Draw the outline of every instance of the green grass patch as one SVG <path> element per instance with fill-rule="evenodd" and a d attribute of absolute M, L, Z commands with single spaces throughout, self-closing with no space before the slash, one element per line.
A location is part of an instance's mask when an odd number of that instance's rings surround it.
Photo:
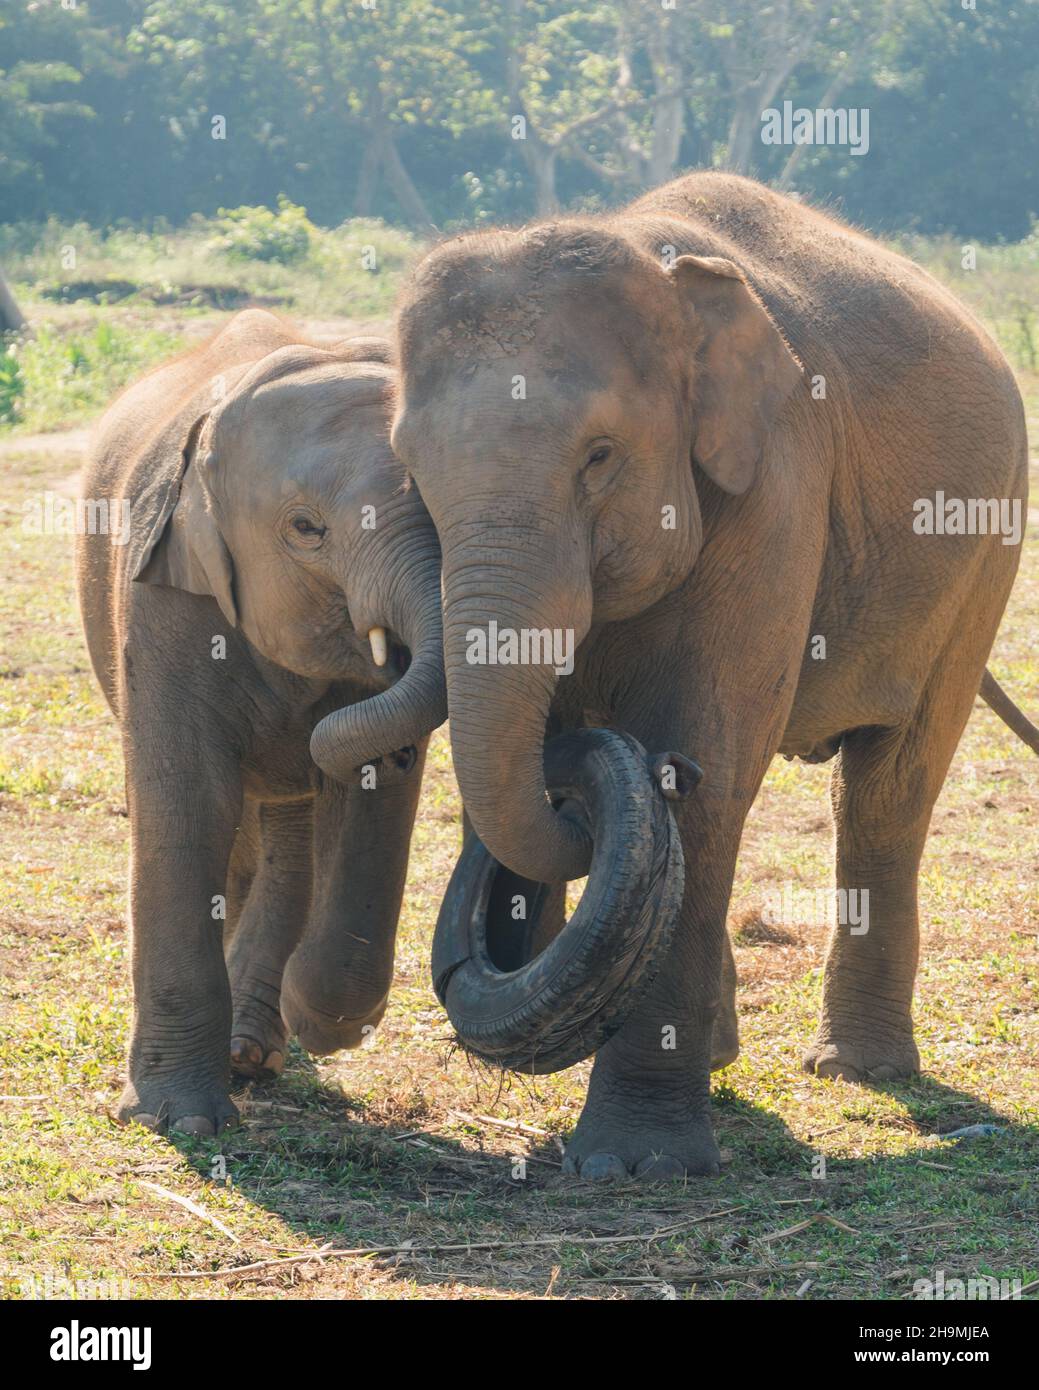
<path fill-rule="evenodd" d="M 7 419 L 31 431 L 68 427 L 91 419 L 117 392 L 147 369 L 185 347 L 185 340 L 178 334 L 142 325 L 133 328 L 102 320 L 87 331 L 62 332 L 56 325 L 42 324 L 34 334 L 8 345 L 6 355 L 17 371 L 15 387 L 8 391 Z"/>

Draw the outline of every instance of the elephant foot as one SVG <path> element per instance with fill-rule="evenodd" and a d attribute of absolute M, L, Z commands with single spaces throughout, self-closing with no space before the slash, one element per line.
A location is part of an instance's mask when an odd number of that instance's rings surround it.
<path fill-rule="evenodd" d="M 363 1045 L 376 1030 L 385 1010 L 386 1001 L 364 1017 L 334 1016 L 328 1012 L 304 1006 L 297 999 L 285 1003 L 285 1019 L 291 1034 L 297 1037 L 302 1047 L 313 1056 L 326 1056 L 341 1050 L 355 1049 Z"/>
<path fill-rule="evenodd" d="M 159 1133 L 176 1132 L 203 1137 L 213 1136 L 238 1124 L 239 1112 L 224 1088 L 168 1078 L 164 1080 L 152 1080 L 138 1087 L 132 1082 L 127 1083 L 119 1102 L 117 1117 L 120 1124 L 137 1123 Z"/>
<path fill-rule="evenodd" d="M 864 1084 L 887 1081 L 914 1075 L 920 1071 L 919 1053 L 911 1037 L 885 1041 L 882 1037 L 866 1042 L 846 1042 L 827 1038 L 816 1039 L 803 1055 L 803 1066 L 806 1071 L 817 1076 Z"/>
<path fill-rule="evenodd" d="M 359 979 L 339 983 L 331 970 L 321 970 L 320 963 L 304 962 L 294 956 L 287 967 L 282 985 L 281 1012 L 289 1036 L 296 1036 L 301 1044 L 312 1056 L 325 1056 L 344 1049 L 355 1049 L 363 1045 L 374 1033 L 385 1012 L 389 994 L 387 981 L 369 982 Z"/>
<path fill-rule="evenodd" d="M 268 1001 L 269 991 L 234 989 L 233 994 L 233 1023 L 230 1050 L 231 1071 L 238 1077 L 260 1081 L 274 1079 L 282 1073 L 287 1049 L 287 1032 L 279 1010 Z"/>
<path fill-rule="evenodd" d="M 269 1081 L 281 1075 L 288 1049 L 288 1034 L 281 1016 L 281 970 L 257 970 L 254 964 L 251 970 L 231 976 L 231 1003 L 233 1022 L 231 1028 L 231 1071 L 249 1081 Z"/>
<path fill-rule="evenodd" d="M 661 1121 L 644 1102 L 637 1109 L 585 1108 L 564 1154 L 564 1172 L 587 1181 L 612 1182 L 640 1181 L 645 1182 L 680 1181 L 692 1177 L 718 1175 L 721 1159 L 708 1114 L 704 1114 L 671 1123 Z"/>
<path fill-rule="evenodd" d="M 255 1080 L 272 1080 L 281 1074 L 284 1064 L 284 1043 L 278 1047 L 270 1046 L 265 1042 L 256 1039 L 237 1029 L 231 1040 L 230 1057 L 232 1072 L 238 1077 Z"/>

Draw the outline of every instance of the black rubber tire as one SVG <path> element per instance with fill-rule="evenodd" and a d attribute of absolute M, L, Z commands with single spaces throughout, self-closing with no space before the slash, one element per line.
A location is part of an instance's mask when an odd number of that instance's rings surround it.
<path fill-rule="evenodd" d="M 682 897 L 684 869 L 680 839 L 670 809 L 652 775 L 645 750 L 630 736 L 607 729 L 585 729 L 562 735 L 547 743 L 545 757 L 546 784 L 551 800 L 576 802 L 585 816 L 594 846 L 586 890 L 574 915 L 545 950 L 515 970 L 500 970 L 487 950 L 487 913 L 495 878 L 502 868 L 474 833 L 468 839 L 449 883 L 434 934 L 432 965 L 434 987 L 466 1051 L 498 1067 L 533 1074 L 558 1072 L 593 1054 L 620 1027 L 644 995 L 669 948 Z"/>

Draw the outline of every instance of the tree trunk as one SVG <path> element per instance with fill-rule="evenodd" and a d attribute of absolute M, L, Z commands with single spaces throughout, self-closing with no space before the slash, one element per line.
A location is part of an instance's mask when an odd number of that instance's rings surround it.
<path fill-rule="evenodd" d="M 827 12 L 825 7 L 815 7 L 810 16 L 801 15 L 796 21 L 792 15 L 790 0 L 783 0 L 764 13 L 771 15 L 771 22 L 765 22 L 761 38 L 762 55 L 759 60 L 748 55 L 739 57 L 730 48 L 723 53 L 722 60 L 735 101 L 728 137 L 726 167 L 741 173 L 752 173 L 756 162 L 757 145 L 760 138 L 762 113 L 772 107 L 783 86 L 811 50 Z"/>
<path fill-rule="evenodd" d="M 363 154 L 355 192 L 353 216 L 367 218 L 373 215 L 374 196 L 379 182 L 380 164 L 376 141 L 373 137 L 368 140 Z"/>
<path fill-rule="evenodd" d="M 368 91 L 365 104 L 366 127 L 369 139 L 362 159 L 356 192 L 355 205 L 359 216 L 370 216 L 376 187 L 381 175 L 386 178 L 408 222 L 422 232 L 435 231 L 434 224 L 422 197 L 404 165 L 395 144 L 393 130 L 385 110 L 384 95 L 376 83 Z"/>
<path fill-rule="evenodd" d="M 683 72 L 680 59 L 675 56 L 675 45 L 669 14 L 662 13 L 650 33 L 648 47 L 653 69 L 655 90 L 658 98 L 654 108 L 651 141 L 647 165 L 648 183 L 652 187 L 666 182 L 674 176 L 684 131 L 685 103 L 683 92 Z"/>
<path fill-rule="evenodd" d="M 535 185 L 536 211 L 539 216 L 550 216 L 559 211 L 559 202 L 556 187 L 556 167 L 558 151 L 546 146 L 533 135 L 528 126 L 527 139 L 523 144 L 523 152 L 526 162 L 534 177 Z"/>
<path fill-rule="evenodd" d="M 868 50 L 870 41 L 880 37 L 880 28 L 875 33 L 871 33 L 862 43 L 845 65 L 834 75 L 825 91 L 816 104 L 816 109 L 826 109 L 831 108 L 843 90 L 857 73 L 862 58 Z M 790 191 L 794 176 L 810 147 L 806 145 L 798 145 L 793 148 L 784 165 L 775 186 L 782 191 Z"/>
<path fill-rule="evenodd" d="M 506 0 L 506 86 L 511 118 L 522 116 L 525 123 L 525 138 L 519 142 L 523 159 L 534 180 L 536 212 L 540 216 L 550 216 L 560 210 L 555 181 L 558 150 L 550 146 L 538 135 L 522 94 L 522 41 L 520 34 L 523 0 Z"/>
<path fill-rule="evenodd" d="M 762 128 L 762 114 L 771 108 L 783 86 L 797 65 L 797 60 L 791 55 L 778 62 L 772 72 L 766 74 L 756 83 L 746 89 L 745 95 L 735 109 L 730 127 L 726 167 L 740 173 L 749 174 L 753 172 Z"/>
<path fill-rule="evenodd" d="M 738 173 L 747 174 L 752 173 L 754 161 L 754 136 L 760 129 L 760 104 L 752 94 L 735 108 L 729 128 L 727 146 L 726 167 Z"/>
<path fill-rule="evenodd" d="M 407 218 L 413 227 L 423 232 L 434 232 L 436 228 L 422 197 L 403 163 L 395 144 L 391 128 L 386 123 L 379 132 L 379 142 L 383 171 Z"/>

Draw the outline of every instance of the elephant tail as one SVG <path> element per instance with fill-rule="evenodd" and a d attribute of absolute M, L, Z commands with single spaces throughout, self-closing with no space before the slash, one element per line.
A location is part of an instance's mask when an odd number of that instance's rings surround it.
<path fill-rule="evenodd" d="M 980 695 L 989 706 L 1014 733 L 1037 754 L 1039 754 L 1039 730 L 1008 696 L 986 668 L 980 687 Z"/>

